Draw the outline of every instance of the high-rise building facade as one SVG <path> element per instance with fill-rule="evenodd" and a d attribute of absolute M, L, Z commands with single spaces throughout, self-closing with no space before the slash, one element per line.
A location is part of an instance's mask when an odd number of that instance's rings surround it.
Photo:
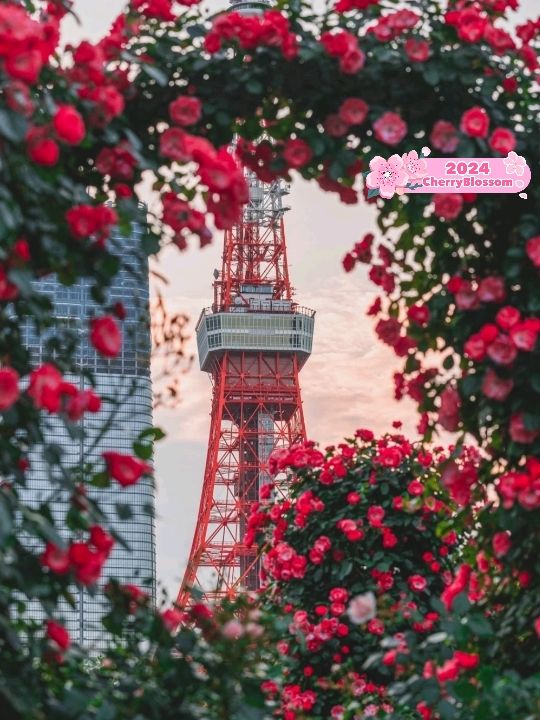
<path fill-rule="evenodd" d="M 135 225 L 130 237 L 112 236 L 111 251 L 119 256 L 122 265 L 108 292 L 108 303 L 123 302 L 127 316 L 122 324 L 123 338 L 122 349 L 115 359 L 107 359 L 97 353 L 89 342 L 88 325 L 89 318 L 104 312 L 92 298 L 90 281 L 84 278 L 71 286 L 62 285 L 54 276 L 36 282 L 36 288 L 52 300 L 57 322 L 52 330 L 39 335 L 30 320 L 24 327 L 25 343 L 31 352 L 34 367 L 55 358 L 47 339 L 65 327 L 75 329 L 79 337 L 76 354 L 77 374 L 65 377 L 82 389 L 90 387 L 88 373 L 94 378 L 96 391 L 104 400 L 99 414 L 86 413 L 76 426 L 83 432 L 69 433 L 60 419 L 54 416 L 46 417 L 45 445 L 33 451 L 25 499 L 30 505 L 50 497 L 56 483 L 51 483 L 51 474 L 59 474 L 48 461 L 50 456 L 60 455 L 62 465 L 68 468 L 81 467 L 87 462 L 101 461 L 101 454 L 108 449 L 131 454 L 133 443 L 141 432 L 152 426 L 152 392 L 150 374 L 150 351 L 148 266 L 146 257 L 140 248 L 141 229 Z M 144 478 L 135 485 L 123 488 L 113 481 L 111 488 L 92 488 L 89 492 L 113 522 L 113 527 L 125 541 L 129 549 L 117 543 L 103 571 L 103 579 L 111 577 L 145 586 L 151 594 L 155 594 L 155 556 L 154 489 L 152 479 Z M 74 640 L 97 651 L 103 646 L 104 632 L 100 621 L 104 611 L 99 594 L 94 597 L 82 589 L 76 592 L 77 607 L 74 611 L 66 604 L 63 608 L 66 624 Z M 66 514 L 68 498 L 59 491 L 55 510 L 59 519 Z M 108 428 L 101 434 L 105 422 Z"/>

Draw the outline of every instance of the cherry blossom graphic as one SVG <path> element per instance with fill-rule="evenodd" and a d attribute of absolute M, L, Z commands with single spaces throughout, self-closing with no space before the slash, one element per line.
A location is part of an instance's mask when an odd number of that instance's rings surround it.
<path fill-rule="evenodd" d="M 515 151 L 510 151 L 507 157 L 502 160 L 506 168 L 506 174 L 516 174 L 517 176 L 521 176 L 524 174 L 527 164 L 525 158 L 519 155 Z"/>
<path fill-rule="evenodd" d="M 427 175 L 427 164 L 425 160 L 419 156 L 416 150 L 411 151 L 403 154 L 402 158 L 405 171 L 409 177 L 409 182 L 413 183 L 421 179 Z"/>
<path fill-rule="evenodd" d="M 398 155 L 394 154 L 387 160 L 380 156 L 376 156 L 370 161 L 369 166 L 371 171 L 367 175 L 366 181 L 367 187 L 371 190 L 379 190 L 380 196 L 386 199 L 391 199 L 398 190 L 398 188 L 404 188 L 407 184 L 408 180 L 408 176 L 405 170 L 402 158 Z"/>

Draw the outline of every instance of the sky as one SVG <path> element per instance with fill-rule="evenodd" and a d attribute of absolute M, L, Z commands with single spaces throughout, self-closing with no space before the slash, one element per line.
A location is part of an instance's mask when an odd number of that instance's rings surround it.
<path fill-rule="evenodd" d="M 394 419 L 403 420 L 405 432 L 414 436 L 415 415 L 411 404 L 394 401 L 392 375 L 398 365 L 392 351 L 377 341 L 370 319 L 364 313 L 376 294 L 364 268 L 345 275 L 341 265 L 341 258 L 363 234 L 376 229 L 374 211 L 365 205 L 348 206 L 300 179 L 294 181 L 286 201 L 291 208 L 285 218 L 290 274 L 298 303 L 316 310 L 315 333 L 312 356 L 301 371 L 300 378 L 308 436 L 324 445 L 338 441 L 359 427 L 369 427 L 378 433 L 389 430 Z M 157 577 L 172 597 L 176 596 L 190 549 L 200 498 L 210 420 L 211 387 L 209 377 L 200 371 L 196 360 L 182 380 L 180 405 L 173 410 L 158 410 L 153 421 L 167 432 L 167 438 L 157 444 L 155 459 L 156 477 Z M 212 244 L 201 250 L 195 246 L 184 253 L 169 249 L 162 252 L 157 270 L 165 275 L 170 283 L 162 290 L 170 308 L 189 314 L 191 337 L 186 350 L 196 354 L 194 327 L 202 308 L 212 303 L 212 269 L 221 267 L 222 236 L 217 235 Z M 63 34 L 65 42 L 76 42 L 83 38 L 98 40 L 124 5 L 124 0 L 75 0 L 74 8 L 80 20 L 79 26 L 70 19 L 64 21 Z M 538 15 L 538 0 L 522 0 L 519 19 Z M 216 0 L 215 4 L 208 2 L 208 7 L 217 9 L 224 4 Z"/>

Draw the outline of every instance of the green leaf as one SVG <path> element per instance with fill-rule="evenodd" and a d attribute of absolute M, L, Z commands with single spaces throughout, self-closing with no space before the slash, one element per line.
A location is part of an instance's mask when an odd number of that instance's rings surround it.
<path fill-rule="evenodd" d="M 149 460 L 152 456 L 153 451 L 153 447 L 152 443 L 143 443 L 136 440 L 133 444 L 133 449 L 136 456 L 143 460 Z"/>
<path fill-rule="evenodd" d="M 348 559 L 347 559 L 339 566 L 340 570 L 339 575 L 340 579 L 345 579 L 351 572 L 353 568 L 353 564 L 352 560 Z"/>
<path fill-rule="evenodd" d="M 138 439 L 141 440 L 148 438 L 152 439 L 154 441 L 158 441 L 166 437 L 166 433 L 159 427 L 151 427 L 144 430 L 138 435 Z"/>
<path fill-rule="evenodd" d="M 162 87 L 168 86 L 168 77 L 161 69 L 154 65 L 144 64 L 141 67 L 142 71 L 155 81 L 159 85 Z"/>
<path fill-rule="evenodd" d="M 470 601 L 465 593 L 460 593 L 455 599 L 453 603 L 452 608 L 455 614 L 462 616 L 466 614 L 471 605 Z"/>
<path fill-rule="evenodd" d="M 15 143 L 18 143 L 22 141 L 25 135 L 27 127 L 27 122 L 21 115 L 6 109 L 0 109 L 0 134 L 4 136 L 7 139 Z"/>
<path fill-rule="evenodd" d="M 0 495 L 0 543 L 3 543 L 10 534 L 12 530 L 13 524 L 13 519 L 8 507 L 7 507 L 5 498 Z"/>
<path fill-rule="evenodd" d="M 246 84 L 246 90 L 251 94 L 258 95 L 262 93 L 264 89 L 263 84 L 256 80 L 249 80 Z"/>
<path fill-rule="evenodd" d="M 94 475 L 90 481 L 90 484 L 95 487 L 101 488 L 105 488 L 109 487 L 111 483 L 110 478 L 107 472 L 102 472 L 94 474 Z"/>
<path fill-rule="evenodd" d="M 467 624 L 471 631 L 480 637 L 488 637 L 493 635 L 493 629 L 490 623 L 485 616 L 478 614 L 472 614 L 467 619 Z"/>

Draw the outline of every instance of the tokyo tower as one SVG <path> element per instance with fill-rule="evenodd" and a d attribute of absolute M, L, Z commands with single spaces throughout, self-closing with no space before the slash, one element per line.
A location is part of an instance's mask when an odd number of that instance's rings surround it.
<path fill-rule="evenodd" d="M 252 172 L 245 172 L 251 193 L 241 221 L 225 233 L 221 272 L 214 271 L 214 303 L 203 311 L 196 327 L 200 368 L 210 374 L 213 387 L 210 431 L 201 501 L 189 560 L 177 601 L 180 608 L 190 604 L 190 588 L 201 590 L 205 602 L 233 596 L 240 590 L 256 590 L 259 586 L 259 565 L 256 548 L 246 547 L 243 540 L 252 503 L 258 499 L 260 487 L 272 480 L 268 472 L 267 462 L 272 450 L 302 441 L 306 438 L 298 373 L 311 353 L 315 312 L 294 302 L 289 276 L 283 215 L 286 209 L 282 202 L 289 189 L 281 180 L 265 185 Z M 279 485 L 285 478 L 272 479 Z"/>

